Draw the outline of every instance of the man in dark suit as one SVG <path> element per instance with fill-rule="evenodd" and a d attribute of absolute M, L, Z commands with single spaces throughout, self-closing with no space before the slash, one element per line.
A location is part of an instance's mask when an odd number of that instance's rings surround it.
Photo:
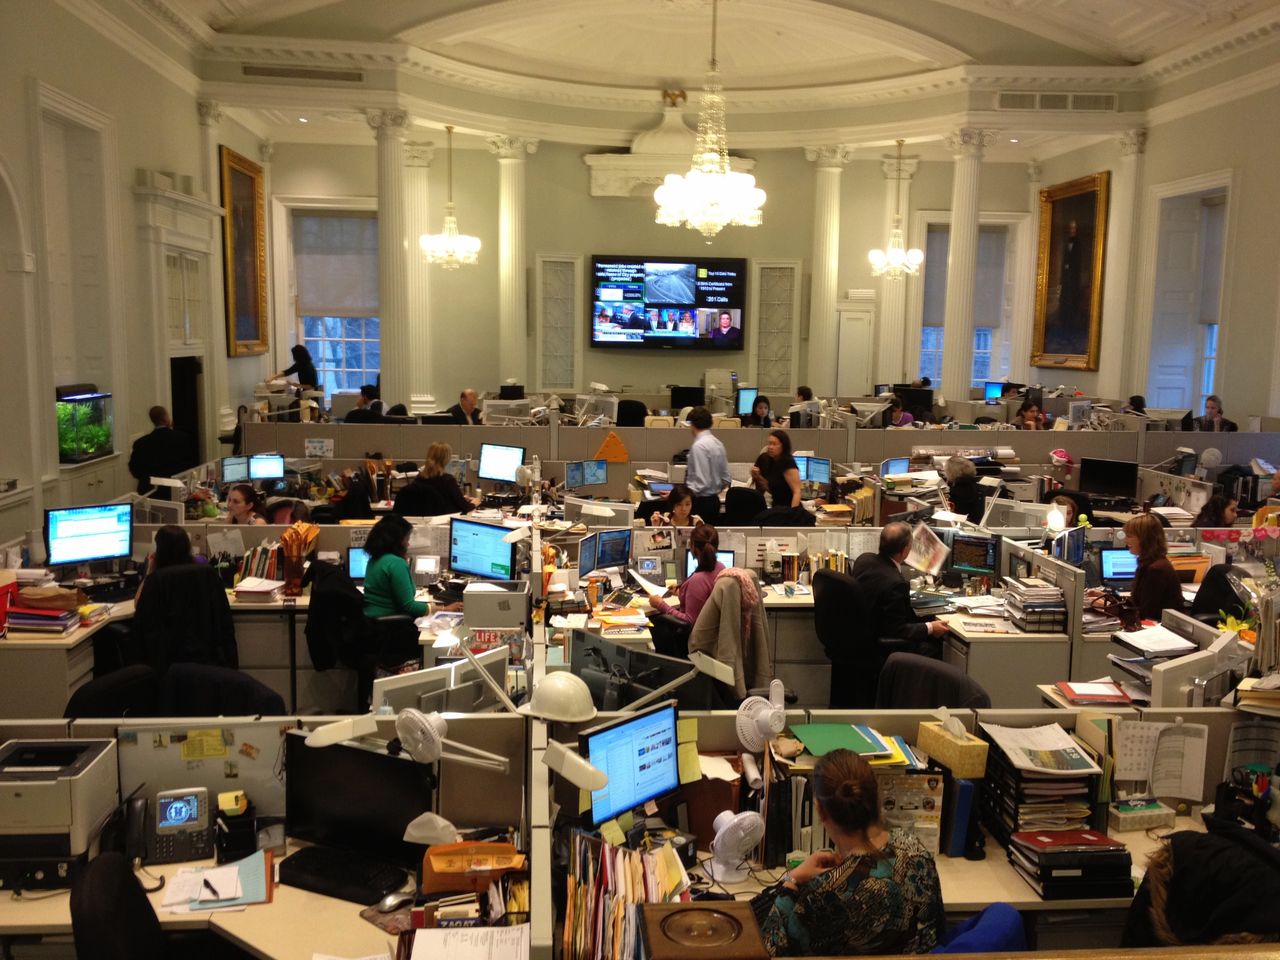
<path fill-rule="evenodd" d="M 343 419 L 343 423 L 379 423 L 383 422 L 382 404 L 378 396 L 377 388 L 371 384 L 362 385 L 355 407 L 349 411 Z"/>
<path fill-rule="evenodd" d="M 189 438 L 184 434 L 173 429 L 168 411 L 163 406 L 153 406 L 149 411 L 149 417 L 153 425 L 153 431 L 135 440 L 128 465 L 131 474 L 138 480 L 137 492 L 142 495 L 152 488 L 151 477 L 171 477 L 196 465 L 197 461 Z M 168 488 L 156 488 L 152 496 L 161 499 L 169 499 Z"/>
<path fill-rule="evenodd" d="M 909 586 L 900 568 L 910 552 L 912 530 L 906 523 L 892 522 L 884 527 L 880 536 L 878 553 L 866 553 L 859 557 L 853 566 L 852 575 L 865 592 L 876 621 L 876 637 L 906 639 L 920 645 L 918 652 L 925 653 L 931 645 L 936 652 L 936 645 L 928 642 L 947 633 L 947 626 L 939 620 L 924 621 L 917 616 L 911 607 Z"/>
<path fill-rule="evenodd" d="M 453 416 L 455 423 L 463 425 L 478 425 L 482 424 L 480 412 L 477 408 L 478 402 L 478 395 L 474 389 L 466 388 L 460 394 L 459 402 L 449 408 L 446 412 Z"/>

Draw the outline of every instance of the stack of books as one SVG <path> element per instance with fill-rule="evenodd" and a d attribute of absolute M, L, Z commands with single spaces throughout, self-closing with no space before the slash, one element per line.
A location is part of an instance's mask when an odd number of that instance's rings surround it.
<path fill-rule="evenodd" d="M 60 610 L 15 606 L 9 608 L 7 621 L 9 631 L 14 634 L 37 634 L 55 636 L 66 636 L 80 626 L 80 616 L 78 610 Z"/>
<path fill-rule="evenodd" d="M 237 602 L 258 603 L 268 603 L 279 599 L 284 585 L 283 581 L 265 579 L 260 577 L 245 577 L 238 582 L 235 588 L 235 597 Z"/>
<path fill-rule="evenodd" d="M 1060 588 L 1036 577 L 1019 578 L 1005 577 L 1006 614 L 1016 627 L 1024 632 L 1037 633 L 1065 632 L 1067 613 L 1063 592 Z"/>
<path fill-rule="evenodd" d="M 283 555 L 279 542 L 264 542 L 247 550 L 241 561 L 238 572 L 241 579 L 260 578 L 272 579 L 283 573 Z"/>
<path fill-rule="evenodd" d="M 1107 837 L 1104 833 L 1091 831 L 1065 831 L 1057 832 L 1031 831 L 1013 833 L 1008 848 L 1009 860 L 1017 872 L 1045 900 L 1128 898 L 1134 894 L 1131 854 L 1122 842 Z"/>
<path fill-rule="evenodd" d="M 1060 681 L 1055 684 L 1057 690 L 1072 704 L 1101 706 L 1106 705 L 1129 705 L 1132 699 L 1116 682 L 1109 681 L 1079 682 Z"/>

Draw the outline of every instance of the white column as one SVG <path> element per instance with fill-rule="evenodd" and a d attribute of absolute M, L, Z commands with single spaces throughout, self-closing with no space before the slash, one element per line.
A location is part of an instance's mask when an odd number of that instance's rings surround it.
<path fill-rule="evenodd" d="M 406 148 L 405 188 L 406 204 L 405 224 L 407 248 L 407 319 L 409 343 L 408 404 L 411 414 L 428 413 L 435 399 L 431 396 L 431 320 L 429 306 L 429 266 L 417 240 L 421 235 L 433 232 L 430 222 L 428 199 L 429 173 L 434 151 L 432 143 L 410 143 Z"/>
<path fill-rule="evenodd" d="M 1139 215 L 1139 185 L 1147 135 L 1146 129 L 1130 129 L 1119 138 L 1120 156 L 1110 179 L 1109 220 L 1107 230 L 1097 392 L 1100 397 L 1126 399 L 1131 394 L 1143 391 L 1135 385 L 1145 381 L 1145 377 L 1132 381 L 1127 380 L 1128 368 L 1133 352 L 1129 336 L 1134 297 L 1131 284 L 1136 243 L 1136 225 Z"/>
<path fill-rule="evenodd" d="M 204 423 L 204 456 L 216 456 L 218 451 L 218 435 L 234 430 L 236 414 L 230 396 L 228 373 L 227 327 L 221 255 L 216 252 L 210 258 L 208 274 L 208 327 L 203 333 L 205 344 L 204 365 L 209 372 L 213 395 L 207 396 Z M 201 136 L 201 183 L 208 202 L 221 206 L 217 129 L 224 115 L 221 106 L 217 101 L 201 100 L 197 104 Z M 215 251 L 221 250 L 221 244 L 216 244 Z"/>
<path fill-rule="evenodd" d="M 874 383 L 894 383 L 903 382 L 913 378 L 907 376 L 905 360 L 906 294 L 908 279 L 888 276 L 882 278 L 882 308 L 879 315 Z M 887 244 L 894 223 L 895 209 L 901 213 L 904 240 L 908 250 L 912 248 L 912 239 L 909 234 L 911 181 L 918 167 L 918 159 L 902 159 L 900 167 L 895 155 L 882 157 L 881 167 L 885 182 L 885 203 L 882 234 L 882 243 Z M 922 243 L 922 238 L 914 238 Z"/>
<path fill-rule="evenodd" d="M 409 118 L 403 110 L 368 110 L 365 116 L 377 139 L 378 229 L 379 249 L 379 298 L 381 342 L 381 394 L 387 406 L 410 401 L 410 369 L 413 364 L 408 319 L 408 290 L 404 161 Z"/>
<path fill-rule="evenodd" d="M 499 356 L 498 373 L 500 381 L 513 378 L 519 383 L 527 383 L 529 372 L 528 357 L 530 352 L 527 322 L 527 294 L 525 240 L 525 156 L 537 152 L 538 140 L 496 135 L 486 138 L 490 152 L 497 155 L 499 164 Z"/>
<path fill-rule="evenodd" d="M 1018 291 L 1014 295 L 1014 310 L 1011 318 L 1009 379 L 1015 382 L 1033 383 L 1041 379 L 1040 375 L 1030 367 L 1030 360 L 1034 330 L 1034 296 L 1036 260 L 1038 248 L 1041 177 L 1041 168 L 1037 160 L 1027 162 L 1029 219 L 1024 236 L 1020 236 L 1019 249 L 1013 253 L 1017 258 L 1017 269 L 1021 280 Z"/>
<path fill-rule="evenodd" d="M 851 151 L 845 145 L 838 145 L 805 148 L 806 159 L 815 163 L 815 187 L 812 279 L 810 297 L 809 340 L 807 371 L 804 380 L 818 396 L 833 396 L 836 390 L 839 352 L 837 317 L 841 180 L 844 165 L 851 159 Z"/>
<path fill-rule="evenodd" d="M 947 145 L 954 155 L 953 188 L 947 278 L 947 291 L 944 318 L 943 395 L 947 400 L 968 400 L 972 376 L 975 276 L 979 221 L 979 187 L 983 150 L 993 142 L 992 132 L 976 128 L 961 128 L 947 137 Z"/>

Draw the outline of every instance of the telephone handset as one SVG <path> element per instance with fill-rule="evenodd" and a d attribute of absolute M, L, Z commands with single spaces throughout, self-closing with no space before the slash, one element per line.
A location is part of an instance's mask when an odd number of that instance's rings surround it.
<path fill-rule="evenodd" d="M 132 797 L 126 803 L 125 853 L 127 857 L 149 864 L 163 864 L 211 858 L 214 852 L 213 835 L 214 823 L 211 815 L 207 788 L 193 787 L 156 793 L 154 819 L 150 818 L 147 797 Z"/>

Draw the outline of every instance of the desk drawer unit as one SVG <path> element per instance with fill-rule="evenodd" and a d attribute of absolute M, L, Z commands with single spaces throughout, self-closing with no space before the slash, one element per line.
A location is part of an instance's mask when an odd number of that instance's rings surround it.
<path fill-rule="evenodd" d="M 797 707 L 825 708 L 829 703 L 830 683 L 830 663 L 814 629 L 814 612 L 810 609 L 790 611 L 772 611 L 768 614 L 770 642 L 775 675 L 798 696 Z"/>

